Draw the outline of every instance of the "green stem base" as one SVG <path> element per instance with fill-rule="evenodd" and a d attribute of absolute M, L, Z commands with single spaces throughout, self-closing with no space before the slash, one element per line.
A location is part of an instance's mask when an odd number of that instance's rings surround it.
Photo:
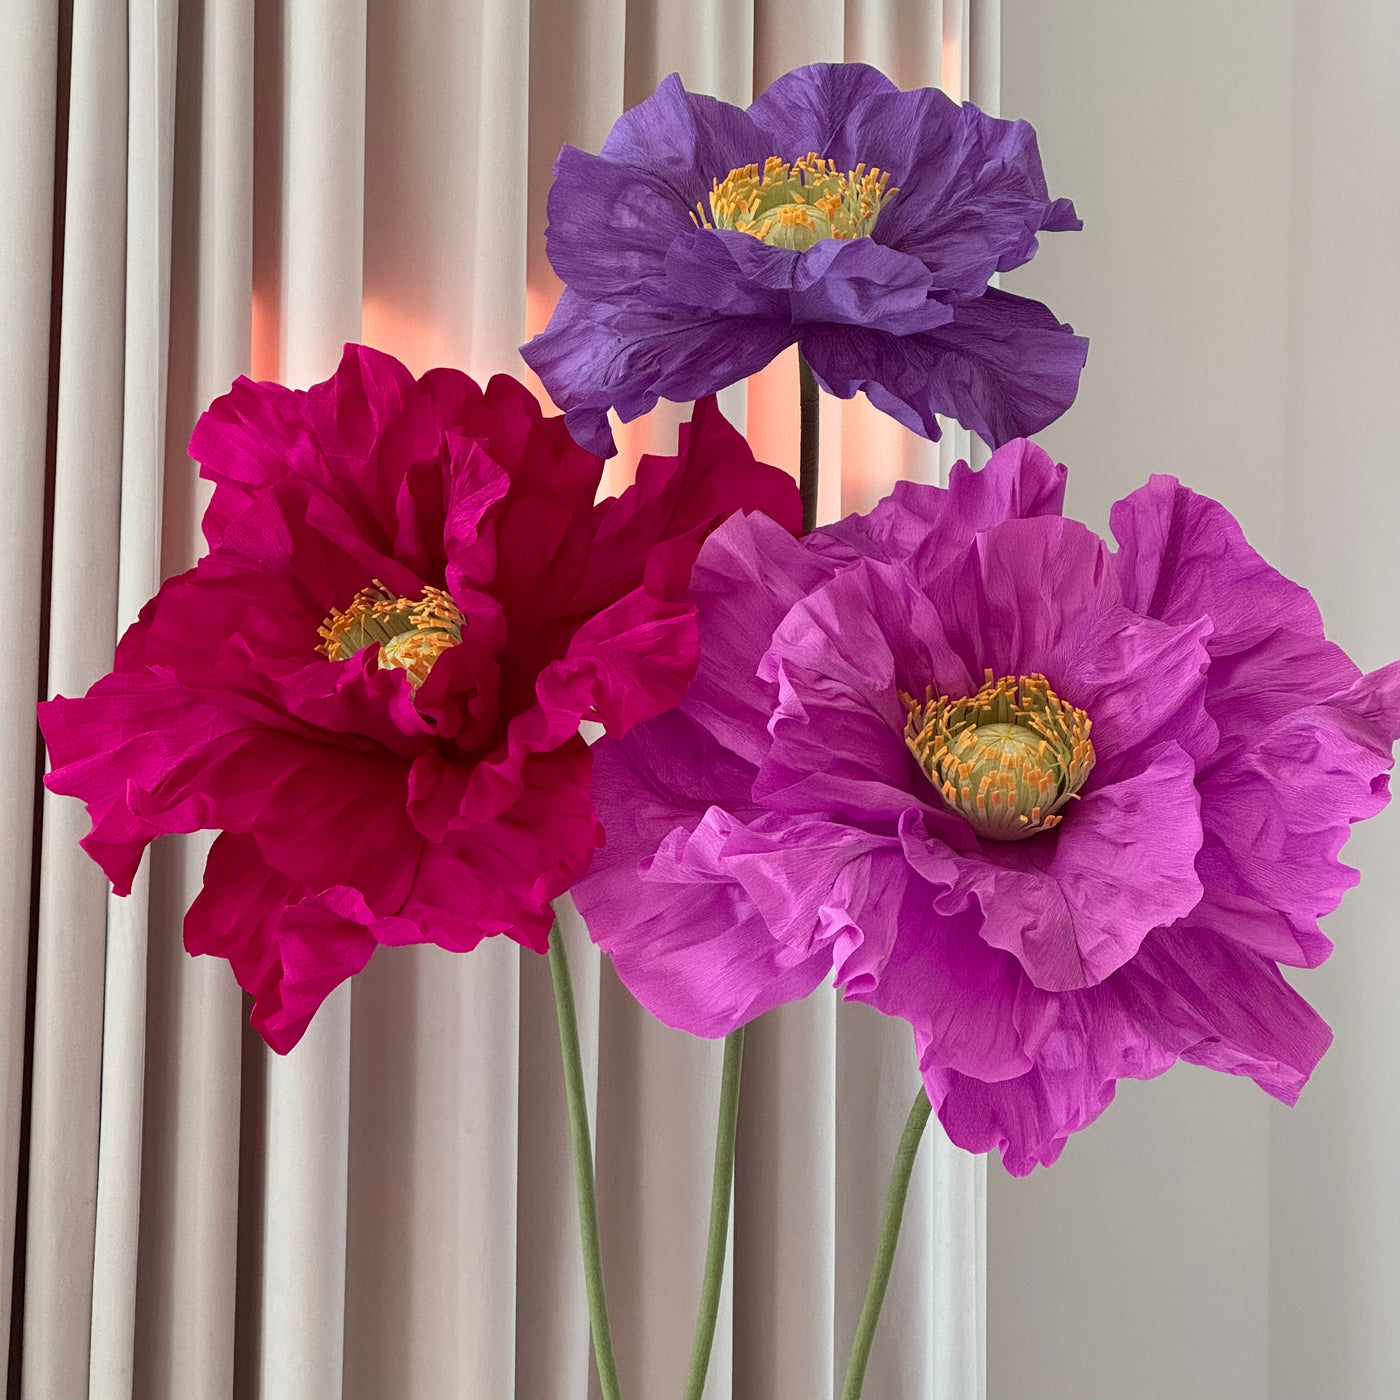
<path fill-rule="evenodd" d="M 725 1039 L 721 1092 L 716 1135 L 711 1204 L 706 1260 L 691 1361 L 682 1400 L 701 1400 L 714 1338 L 726 1257 L 734 1172 L 736 1133 L 745 1028 L 739 1027 Z"/>
<path fill-rule="evenodd" d="M 609 1325 L 598 1228 L 591 1139 L 573 990 L 561 929 L 556 921 L 550 935 L 548 959 L 556 1007 L 570 1132 L 575 1169 L 583 1263 L 595 1362 L 603 1400 L 620 1400 L 620 1390 Z"/>
<path fill-rule="evenodd" d="M 912 1172 L 919 1144 L 931 1112 L 931 1104 L 922 1085 L 910 1113 L 897 1151 L 875 1258 L 846 1373 L 841 1400 L 859 1400 L 872 1343 L 890 1278 Z"/>

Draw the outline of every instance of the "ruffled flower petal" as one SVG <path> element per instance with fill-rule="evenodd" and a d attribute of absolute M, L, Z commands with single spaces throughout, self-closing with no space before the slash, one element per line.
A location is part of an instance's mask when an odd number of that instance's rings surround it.
<path fill-rule="evenodd" d="M 900 192 L 881 213 L 874 233 L 879 241 L 919 259 L 927 268 L 941 300 L 960 301 L 981 296 L 993 274 L 1020 266 L 1035 256 L 1038 231 L 1069 231 L 1083 228 L 1070 201 L 1049 199 L 1034 130 L 1027 122 L 993 119 L 970 103 L 959 105 L 935 88 L 876 95 L 855 109 L 842 134 L 842 156 L 890 171 Z"/>
<path fill-rule="evenodd" d="M 757 371 L 798 338 L 791 325 L 739 316 L 721 318 L 692 307 L 655 307 L 650 304 L 586 300 L 567 286 L 545 331 L 521 348 L 522 358 L 550 387 L 551 398 L 565 411 L 569 431 L 582 446 L 603 456 L 616 452 L 606 413 L 614 407 L 622 421 L 629 422 L 649 412 L 662 397 L 681 402 L 701 398 Z"/>
<path fill-rule="evenodd" d="M 925 881 L 939 890 L 935 909 L 949 913 L 975 907 L 981 911 L 980 935 L 991 946 L 1013 953 L 1037 987 L 1050 991 L 1070 991 L 1098 983 L 1134 956 L 1148 932 L 1188 915 L 1201 900 L 1202 884 L 1194 865 L 1201 846 L 1200 801 L 1192 782 L 1194 763 L 1176 744 L 1165 744 L 1136 776 L 1086 793 L 1056 832 L 1026 843 L 980 842 L 974 852 L 958 852 L 937 838 L 940 833 L 911 811 L 900 825 L 906 856 Z"/>
<path fill-rule="evenodd" d="M 907 563 L 918 577 L 930 579 L 969 550 L 976 535 L 1006 520 L 1061 515 L 1067 470 L 1035 443 L 1017 438 L 992 453 L 983 469 L 973 471 L 965 461 L 953 465 L 947 489 L 931 492 L 915 482 L 902 481 L 866 515 L 850 515 L 824 528 L 814 543 L 838 541 L 847 546 L 854 557 L 867 556 L 892 563 Z"/>
<path fill-rule="evenodd" d="M 988 946 L 979 935 L 977 913 L 970 910 L 930 920 L 926 909 L 932 893 L 921 880 L 907 876 L 901 891 L 898 931 L 878 974 L 847 983 L 845 998 L 865 1002 L 883 1013 L 909 1021 L 923 1072 L 955 1070 L 993 1083 L 1022 1075 L 1033 1069 L 1037 1052 L 1057 1023 L 1058 998 L 1036 987 L 1014 956 Z"/>
<path fill-rule="evenodd" d="M 548 199 L 547 254 L 552 267 L 565 282 L 583 294 L 610 296 L 621 292 L 636 293 L 664 276 L 667 251 L 675 237 L 695 228 L 672 185 L 673 171 L 660 175 L 643 166 L 602 158 L 565 144 L 556 162 Z"/>
<path fill-rule="evenodd" d="M 938 415 L 952 417 L 994 446 L 1037 432 L 1061 415 L 1074 400 L 1089 344 L 1039 303 L 991 288 L 974 301 L 959 303 L 951 322 L 934 330 L 897 338 L 851 326 L 816 325 L 802 328 L 801 347 L 823 389 L 845 400 L 862 390 L 875 406 L 926 438 L 939 439 Z"/>
<path fill-rule="evenodd" d="M 840 144 L 854 113 L 869 99 L 898 91 L 894 83 L 875 68 L 859 63 L 822 63 L 796 68 L 776 79 L 749 107 L 749 116 L 770 139 L 770 153 L 790 162 L 812 152 L 832 158 L 843 171 L 854 166 L 862 158 L 868 165 L 880 163 L 862 155 L 854 157 Z"/>
<path fill-rule="evenodd" d="M 1252 1078 L 1267 1092 L 1291 1105 L 1331 1041 L 1331 1031 L 1270 963 L 1224 938 L 1175 930 L 1149 939 L 1135 960 L 1112 979 L 1092 989 L 1061 998 L 1058 1025 L 1039 1050 L 1035 1068 L 1018 1078 L 992 1083 L 955 1071 L 925 1068 L 926 1085 L 952 1141 L 973 1152 L 1001 1148 L 1006 1169 L 1019 1177 L 1057 1160 L 1070 1136 L 1092 1122 L 1111 1102 L 1119 1078 L 1153 1078 L 1181 1059 Z"/>
<path fill-rule="evenodd" d="M 755 162 L 761 168 L 770 151 L 768 138 L 743 110 L 705 95 L 687 92 L 677 74 L 671 73 L 650 97 L 623 113 L 613 127 L 600 152 L 602 158 L 649 173 L 665 184 L 684 211 L 693 208 L 707 197 L 714 182 L 735 168 Z"/>
<path fill-rule="evenodd" d="M 203 889 L 186 915 L 183 934 L 188 953 L 226 958 L 240 984 L 253 998 L 252 1025 L 274 1050 L 285 1055 L 298 1043 L 323 1001 L 339 984 L 365 968 L 377 945 L 400 921 L 376 919 L 355 890 L 340 886 L 314 895 L 304 886 L 264 865 L 250 837 L 223 834 L 213 844 L 206 866 Z"/>

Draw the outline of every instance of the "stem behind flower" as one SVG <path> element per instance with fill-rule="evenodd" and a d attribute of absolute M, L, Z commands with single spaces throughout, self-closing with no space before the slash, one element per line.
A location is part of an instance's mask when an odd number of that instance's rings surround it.
<path fill-rule="evenodd" d="M 799 349 L 800 422 L 799 481 L 803 512 L 803 533 L 809 533 L 816 527 L 818 506 L 819 437 L 820 416 L 819 389 L 812 370 Z"/>
<path fill-rule="evenodd" d="M 931 1111 L 926 1091 L 922 1084 L 911 1110 L 897 1151 L 875 1258 L 844 1381 L 841 1400 L 859 1400 L 872 1344 L 890 1277 L 912 1172 L 918 1148 Z"/>
<path fill-rule="evenodd" d="M 620 1389 L 610 1333 L 598 1230 L 591 1140 L 573 990 L 560 927 L 557 920 L 550 934 L 548 959 L 556 1006 L 571 1139 L 575 1168 L 582 1253 L 595 1361 L 603 1400 L 620 1400 Z"/>

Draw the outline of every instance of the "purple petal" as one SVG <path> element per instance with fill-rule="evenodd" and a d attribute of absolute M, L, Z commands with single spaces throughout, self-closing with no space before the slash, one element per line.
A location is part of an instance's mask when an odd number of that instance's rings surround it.
<path fill-rule="evenodd" d="M 615 406 L 622 421 L 630 421 L 650 411 L 662 397 L 681 403 L 702 397 L 757 372 L 797 337 L 790 325 L 741 317 L 715 317 L 698 311 L 645 309 L 638 306 L 587 301 L 566 288 L 545 331 L 521 349 L 522 356 L 549 386 L 556 403 L 565 410 L 568 428 L 580 445 L 604 457 L 617 451 L 607 421 L 607 410 Z"/>
<path fill-rule="evenodd" d="M 877 407 L 932 441 L 940 437 L 937 414 L 953 417 L 994 446 L 1040 430 L 1064 412 L 1074 399 L 1089 344 L 1038 303 L 990 288 L 981 298 L 958 304 L 953 321 L 940 329 L 898 338 L 852 326 L 812 326 L 803 331 L 800 346 L 824 389 L 842 399 L 863 390 Z"/>
<path fill-rule="evenodd" d="M 1315 966 L 1327 957 L 1332 947 L 1319 928 L 1318 919 L 1333 910 L 1360 876 L 1337 858 L 1354 822 L 1376 815 L 1389 801 L 1386 774 L 1392 766 L 1391 732 L 1373 730 L 1338 703 L 1306 707 L 1273 725 L 1210 771 L 1200 782 L 1206 840 L 1199 863 L 1207 894 L 1191 923 L 1228 935 L 1272 959 L 1294 965 Z"/>
<path fill-rule="evenodd" d="M 666 1023 L 701 1035 L 720 1036 L 773 1005 L 805 996 L 831 971 L 830 952 L 775 939 L 753 899 L 722 865 L 723 831 L 742 830 L 740 820 L 713 807 L 706 832 L 692 844 L 686 834 L 700 826 L 703 812 L 692 805 L 696 793 L 728 791 L 742 803 L 747 801 L 743 771 L 728 754 L 682 716 L 673 712 L 634 731 L 622 742 L 603 740 L 596 747 L 593 793 L 608 839 L 590 871 L 574 886 L 574 896 L 595 942 L 610 955 L 620 976 L 642 1004 Z M 658 869 L 653 858 L 663 846 L 669 853 Z M 748 863 L 763 877 L 762 858 Z"/>
<path fill-rule="evenodd" d="M 676 235 L 694 230 L 694 223 L 677 200 L 669 183 L 648 172 L 565 146 L 559 155 L 548 197 L 547 256 L 552 267 L 562 280 L 581 294 L 607 296 L 631 293 L 663 275 L 666 252 Z"/>
<path fill-rule="evenodd" d="M 1075 521 L 1050 516 L 1004 522 L 981 533 L 964 560 L 935 578 L 928 588 L 953 650 L 961 657 L 967 675 L 979 677 L 987 667 L 997 676 L 1043 673 L 1064 700 L 1087 711 L 1092 722 L 1099 782 L 1138 771 L 1132 757 L 1162 739 L 1178 742 L 1198 761 L 1213 751 L 1217 730 L 1202 706 L 1208 621 L 1175 627 L 1141 618 L 1121 606 L 1112 558 L 1102 540 Z M 936 677 L 945 694 L 964 694 Z"/>
<path fill-rule="evenodd" d="M 898 91 L 894 83 L 876 69 L 860 63 L 826 63 L 797 68 L 776 79 L 751 105 L 747 114 L 770 139 L 769 153 L 790 162 L 812 152 L 831 157 L 844 172 L 860 158 L 874 164 L 869 157 L 849 157 L 842 135 L 854 112 L 869 98 Z"/>
<path fill-rule="evenodd" d="M 707 198 L 715 181 L 723 179 L 731 170 L 753 163 L 761 168 L 767 156 L 773 154 L 770 141 L 744 111 L 711 97 L 687 92 L 675 72 L 663 80 L 652 95 L 623 114 L 614 125 L 600 152 L 602 158 L 648 172 L 673 194 L 682 209 L 689 210 Z"/>
<path fill-rule="evenodd" d="M 1152 1078 L 1180 1059 L 1248 1077 L 1285 1103 L 1292 1104 L 1332 1038 L 1329 1029 L 1268 962 L 1213 935 L 1174 931 L 1152 935 L 1131 964 L 1109 981 L 1087 991 L 1060 998 L 1060 1021 L 1038 1053 L 1036 1068 L 1022 1077 L 991 1085 L 957 1072 L 924 1071 L 929 1093 L 952 1140 L 972 1152 L 1001 1147 L 1006 1168 L 1016 1176 L 1056 1161 L 1070 1135 L 1088 1125 L 1111 1101 L 1119 1078 Z"/>
<path fill-rule="evenodd" d="M 1035 255 L 1039 229 L 1068 230 L 1082 228 L 1070 201 L 1049 199 L 1034 131 L 1027 122 L 993 119 L 971 104 L 957 105 L 936 89 L 883 94 L 862 104 L 846 126 L 841 143 L 848 160 L 889 170 L 898 192 L 878 216 L 874 237 L 919 259 L 928 269 L 942 299 L 957 302 L 982 295 L 992 274 L 1019 266 Z"/>
<path fill-rule="evenodd" d="M 791 320 L 800 326 L 821 323 L 846 324 L 903 336 L 933 329 L 950 321 L 954 311 L 934 298 L 934 280 L 920 260 L 866 238 L 847 241 L 826 238 L 802 255 L 797 268 L 791 298 Z"/>
<path fill-rule="evenodd" d="M 705 311 L 707 315 L 744 317 L 791 322 L 790 304 L 793 281 L 802 255 L 792 250 L 773 247 L 750 235 L 730 230 L 705 229 L 681 233 L 671 244 L 665 262 L 665 296 L 671 305 Z"/>

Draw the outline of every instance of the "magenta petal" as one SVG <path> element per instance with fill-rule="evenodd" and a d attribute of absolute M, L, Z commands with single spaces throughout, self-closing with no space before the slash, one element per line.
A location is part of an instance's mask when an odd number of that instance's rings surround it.
<path fill-rule="evenodd" d="M 215 841 L 207 861 L 203 889 L 186 916 L 184 934 L 188 952 L 227 958 L 241 986 L 254 997 L 253 1025 L 276 1052 L 285 1055 L 297 1044 L 319 1006 L 335 987 L 364 968 L 376 946 L 375 930 L 398 922 L 375 919 L 356 892 L 340 886 L 317 894 L 263 865 L 255 843 L 248 838 L 224 834 Z"/>
<path fill-rule="evenodd" d="M 1218 723 L 1227 746 L 1305 704 L 1326 698 L 1350 686 L 1360 673 L 1342 651 L 1324 638 L 1321 616 L 1309 592 L 1277 572 L 1247 542 L 1239 525 L 1223 506 L 1184 487 L 1173 477 L 1157 476 L 1113 507 L 1110 520 L 1121 547 L 1115 561 L 1127 604 L 1140 613 L 1170 622 L 1185 622 L 1209 615 L 1213 629 L 1208 645 L 1212 660 L 1207 706 Z"/>
<path fill-rule="evenodd" d="M 567 654 L 542 673 L 536 689 L 543 711 L 596 719 L 617 736 L 677 702 L 683 695 L 699 658 L 693 605 L 660 602 L 639 588 L 589 620 L 574 635 Z"/>
<path fill-rule="evenodd" d="M 760 675 L 778 684 L 778 701 L 768 727 L 773 740 L 754 785 L 755 796 L 783 811 L 836 811 L 863 822 L 897 822 L 903 813 L 920 809 L 935 826 L 948 825 L 947 838 L 956 841 L 968 832 L 964 822 L 944 813 L 942 803 L 913 762 L 903 738 L 906 715 L 900 692 L 921 694 L 932 680 L 958 695 L 978 688 L 944 639 L 938 614 L 904 570 L 867 561 L 847 570 L 794 606 L 774 632 L 772 645 L 760 664 Z"/>
<path fill-rule="evenodd" d="M 1197 760 L 1204 760 L 1218 743 L 1217 729 L 1203 707 L 1210 621 L 1196 618 L 1190 624 L 1168 625 L 1138 616 L 1122 606 L 1110 555 L 1101 541 L 1077 522 L 1050 516 L 1001 522 L 980 534 L 964 560 L 934 579 L 929 591 L 950 642 L 970 676 L 980 677 L 979 667 L 990 668 L 995 676 L 1043 673 L 1063 699 L 1085 710 L 1092 721 L 1099 782 L 1115 781 L 1136 769 L 1135 755 L 1161 741 L 1177 742 Z M 939 676 L 938 683 L 949 694 L 965 694 Z"/>
<path fill-rule="evenodd" d="M 217 489 L 205 523 L 213 549 L 193 571 L 167 582 L 119 643 L 114 668 L 81 699 L 57 698 L 39 709 L 51 756 L 50 790 L 82 797 L 94 822 L 84 845 L 124 894 L 148 843 L 159 834 L 220 829 L 206 891 L 190 916 L 191 947 L 228 957 L 256 1000 L 255 1023 L 275 1049 L 290 1049 L 329 990 L 363 966 L 374 944 L 434 943 L 461 952 L 498 933 L 545 952 L 555 901 L 587 869 L 601 835 L 589 792 L 590 753 L 578 730 L 585 715 L 621 733 L 679 701 L 696 663 L 695 606 L 681 598 L 703 539 L 731 513 L 766 508 L 795 531 L 801 524 L 797 489 L 786 475 L 759 463 L 711 402 L 699 404 L 675 457 L 648 458 L 625 502 L 594 503 L 602 466 L 518 381 L 498 375 L 483 390 L 457 370 L 435 369 L 417 380 L 392 357 L 351 344 L 331 379 L 304 392 L 242 380 L 200 420 L 192 445 Z M 332 609 L 358 610 L 371 583 L 407 607 L 442 589 L 458 612 L 450 645 L 411 677 L 377 636 L 348 657 L 325 655 L 321 630 Z"/>
<path fill-rule="evenodd" d="M 595 507 L 594 545 L 578 601 L 618 598 L 643 583 L 658 598 L 673 598 L 686 588 L 701 540 L 739 512 L 741 519 L 760 511 L 790 534 L 799 534 L 802 522 L 800 497 L 789 474 L 757 461 L 743 436 L 728 422 L 712 396 L 697 401 L 690 421 L 680 425 L 676 457 L 642 456 L 634 484 L 617 497 Z"/>
<path fill-rule="evenodd" d="M 521 789 L 513 803 L 490 820 L 474 820 L 466 811 L 453 821 L 442 841 L 426 844 L 402 913 L 424 932 L 410 941 L 429 939 L 452 951 L 469 951 L 485 937 L 503 934 L 539 953 L 545 953 L 553 915 L 550 905 L 586 870 L 599 839 L 598 824 L 589 794 L 590 753 L 587 746 L 577 734 L 551 753 L 532 755 L 523 768 Z"/>
<path fill-rule="evenodd" d="M 898 934 L 878 973 L 849 981 L 844 994 L 911 1023 L 922 1069 L 955 1069 L 991 1082 L 1025 1074 L 1057 1017 L 1057 998 L 1037 988 L 1014 957 L 988 946 L 979 935 L 980 918 L 974 910 L 943 916 L 933 910 L 928 889 L 915 879 L 899 903 Z"/>
<path fill-rule="evenodd" d="M 1177 1057 L 1171 1048 L 1159 1044 L 1109 983 L 1058 1000 L 1058 1022 L 1039 1048 L 1034 1068 L 1017 1077 L 991 1083 L 956 1070 L 925 1068 L 925 1087 L 952 1142 L 974 1153 L 1001 1148 L 1003 1164 L 1012 1175 L 1026 1176 L 1038 1165 L 1053 1166 L 1071 1136 L 1091 1124 L 1113 1100 L 1118 1078 L 1148 1078 L 1167 1070 Z"/>
<path fill-rule="evenodd" d="M 691 576 L 690 597 L 696 602 L 701 660 L 685 702 L 686 711 L 750 764 L 761 762 L 770 744 L 767 728 L 777 689 L 759 676 L 760 663 L 775 630 L 790 606 L 833 573 L 813 552 L 763 515 L 735 516 L 715 531 L 702 549 Z"/>
<path fill-rule="evenodd" d="M 719 1036 L 781 1002 L 807 993 L 832 969 L 832 946 L 839 940 L 847 953 L 861 944 L 860 913 L 870 891 L 869 860 L 872 851 L 892 848 L 894 843 L 825 823 L 789 824 L 778 820 L 750 828 L 719 808 L 710 808 L 692 830 L 677 828 L 636 868 L 629 909 L 596 896 L 594 882 L 584 883 L 576 896 L 595 940 L 609 954 L 629 990 L 663 1022 L 702 1035 Z M 714 931 L 721 922 L 729 933 L 717 939 Z M 684 907 L 694 910 L 694 919 L 680 915 Z"/>
<path fill-rule="evenodd" d="M 1376 815 L 1389 800 L 1386 775 L 1392 764 L 1389 733 L 1358 725 L 1342 704 L 1304 707 L 1260 734 L 1254 743 L 1234 751 L 1203 778 L 1200 785 L 1206 840 L 1199 863 L 1207 894 L 1192 922 L 1230 935 L 1266 956 L 1291 965 L 1316 966 L 1332 949 L 1317 920 L 1332 911 L 1360 876 L 1337 858 L 1354 822 Z M 1398 710 L 1381 714 L 1382 725 L 1394 726 Z"/>
<path fill-rule="evenodd" d="M 1040 447 L 1026 439 L 1016 439 L 993 452 L 984 468 L 974 471 L 963 461 L 953 466 L 946 490 L 902 480 L 866 515 L 851 515 L 820 530 L 819 538 L 841 541 L 857 552 L 890 562 L 908 562 L 919 579 L 930 579 L 969 550 L 976 534 L 1006 520 L 1061 514 L 1067 473 Z"/>
<path fill-rule="evenodd" d="M 1069 1136 L 1088 1124 L 1110 1103 L 1119 1078 L 1152 1078 L 1180 1059 L 1251 1078 L 1284 1103 L 1293 1103 L 1332 1038 L 1326 1025 L 1268 961 L 1213 934 L 1174 930 L 1153 934 L 1130 965 L 1098 987 L 1062 998 L 1060 1023 L 1038 1052 L 1036 1068 L 1018 1078 L 990 1085 L 956 1072 L 925 1072 L 929 1089 L 951 1138 L 970 1151 L 1001 1147 L 1006 1168 L 1017 1176 L 1057 1160 Z"/>
<path fill-rule="evenodd" d="M 511 720 L 505 742 L 475 768 L 467 791 L 465 810 L 481 821 L 503 810 L 521 789 L 523 767 L 530 755 L 554 749 L 576 734 L 582 718 L 597 720 L 616 736 L 679 701 L 694 670 L 698 652 L 693 604 L 660 602 L 640 588 L 589 620 L 575 632 L 564 656 L 541 671 L 535 684 L 536 704 Z"/>
<path fill-rule="evenodd" d="M 1155 934 L 1125 974 L 1124 982 L 1148 1008 L 1143 1017 L 1149 1024 L 1153 1011 L 1184 1041 L 1181 1058 L 1223 1072 L 1247 1076 L 1278 1100 L 1292 1106 L 1332 1039 L 1331 1029 L 1271 964 L 1226 938 L 1194 930 L 1171 929 Z M 1160 1036 L 1168 1040 L 1171 1033 L 1162 1029 Z"/>
<path fill-rule="evenodd" d="M 1053 834 L 1022 843 L 981 842 L 978 853 L 951 852 L 910 814 L 900 825 L 906 854 L 914 868 L 938 891 L 934 908 L 950 914 L 976 905 L 982 912 L 981 937 L 991 946 L 1013 953 L 1037 986 L 1050 991 L 1068 991 L 1097 984 L 1131 958 L 1151 929 L 1188 915 L 1202 897 L 1194 862 L 1201 843 L 1199 801 L 1193 783 L 1194 763 L 1177 745 L 1160 747 L 1140 775 L 1087 793 Z"/>

